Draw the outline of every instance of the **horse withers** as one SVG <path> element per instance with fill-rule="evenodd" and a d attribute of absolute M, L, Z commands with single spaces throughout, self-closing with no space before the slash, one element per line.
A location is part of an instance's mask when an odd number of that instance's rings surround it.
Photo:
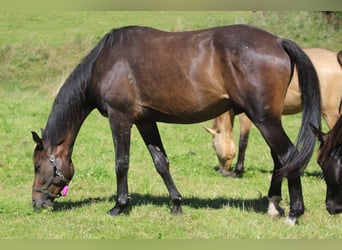
<path fill-rule="evenodd" d="M 287 39 L 280 38 L 260 29 L 246 25 L 232 25 L 195 31 L 179 32 L 166 32 L 147 27 L 133 26 L 114 29 L 105 35 L 69 76 L 59 91 L 54 102 L 46 125 L 40 138 L 37 133 L 32 132 L 36 146 L 33 157 L 35 170 L 32 194 L 32 203 L 36 210 L 45 206 L 51 206 L 73 177 L 74 167 L 71 159 L 75 140 L 86 117 L 95 109 L 109 119 L 114 145 L 117 192 L 116 203 L 109 213 L 114 216 L 123 212 L 129 205 L 130 199 L 127 178 L 130 160 L 130 149 L 131 129 L 134 124 L 140 133 L 152 157 L 156 170 L 161 176 L 166 186 L 173 204 L 171 212 L 177 214 L 182 212 L 182 197 L 175 184 L 169 170 L 169 162 L 158 131 L 157 122 L 178 123 L 187 124 L 210 120 L 231 109 L 248 114 L 252 121 L 259 129 L 270 147 L 274 161 L 274 172 L 283 169 L 281 176 L 273 176 L 269 190 L 270 206 L 277 208 L 281 195 L 282 178 L 287 176 L 290 198 L 289 222 L 294 223 L 304 212 L 304 204 L 301 187 L 300 172 L 307 164 L 313 152 L 316 139 L 310 130 L 310 124 L 320 127 L 320 94 L 318 80 L 315 70 L 310 60 L 297 44 Z M 283 129 L 281 122 L 281 113 L 286 93 L 295 65 L 298 69 L 299 83 L 302 90 L 303 106 L 303 118 L 298 137 L 298 145 L 293 145 Z M 282 214 L 280 207 L 274 214 Z"/>
<path fill-rule="evenodd" d="M 322 132 L 322 131 L 314 126 L 312 126 L 312 130 L 318 139 L 320 143 L 318 154 L 317 162 L 322 169 L 327 188 L 326 197 L 326 207 L 327 211 L 331 214 L 336 214 L 342 212 L 342 116 L 340 116 L 338 120 L 332 129 L 327 133 Z"/>
<path fill-rule="evenodd" d="M 212 145 L 218 159 L 219 165 L 219 171 L 223 176 L 240 177 L 244 174 L 244 167 L 245 155 L 252 123 L 245 113 L 238 114 L 240 125 L 240 133 L 238 149 L 238 156 L 234 171 L 230 170 L 236 153 L 235 145 L 233 137 L 233 132 L 235 113 L 231 110 L 214 119 L 212 128 L 205 128 L 212 136 Z M 322 115 L 330 129 L 332 128 L 338 119 L 341 112 L 342 96 L 342 51 L 336 52 L 318 48 L 303 49 L 314 65 L 320 82 Z M 284 104 L 283 114 L 288 115 L 295 114 L 301 112 L 301 95 L 298 83 L 298 76 L 294 74 L 287 92 Z"/>

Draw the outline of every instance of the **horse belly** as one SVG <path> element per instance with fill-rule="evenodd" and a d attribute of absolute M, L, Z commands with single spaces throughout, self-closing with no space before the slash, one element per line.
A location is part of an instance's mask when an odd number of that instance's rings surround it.
<path fill-rule="evenodd" d="M 206 82 L 189 82 L 185 80 L 183 81 L 179 81 L 175 84 L 160 84 L 159 87 L 163 88 L 163 90 L 156 88 L 151 89 L 151 85 L 149 85 L 149 91 L 137 94 L 139 98 L 137 105 L 143 108 L 145 112 L 144 117 L 148 116 L 150 119 L 154 119 L 161 122 L 176 123 L 193 123 L 200 122 L 212 119 L 231 108 L 232 104 L 227 94 L 226 94 L 221 90 L 214 88 Z"/>
<path fill-rule="evenodd" d="M 207 102 L 200 103 L 197 105 L 190 104 L 183 106 L 188 108 L 181 108 L 178 106 L 173 108 L 169 106 L 164 108 L 163 105 L 156 107 L 152 106 L 148 106 L 144 107 L 145 111 L 144 119 L 154 120 L 159 122 L 172 123 L 180 123 L 185 124 L 196 123 L 206 121 L 214 118 L 220 115 L 232 107 L 230 100 L 224 99 L 215 103 L 208 104 Z"/>

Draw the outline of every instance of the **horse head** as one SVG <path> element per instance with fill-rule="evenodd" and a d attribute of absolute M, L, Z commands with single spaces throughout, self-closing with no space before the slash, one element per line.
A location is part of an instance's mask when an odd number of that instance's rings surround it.
<path fill-rule="evenodd" d="M 45 143 L 44 139 L 42 139 L 34 132 L 32 132 L 33 139 L 36 144 L 33 155 L 34 169 L 34 182 L 32 188 L 32 203 L 35 210 L 37 210 L 41 208 L 52 207 L 55 199 L 61 196 L 65 196 L 68 190 L 68 185 L 74 174 L 74 167 L 71 158 L 71 154 L 65 148 L 63 143 L 53 148 Z"/>
<path fill-rule="evenodd" d="M 215 152 L 219 162 L 219 172 L 224 176 L 228 176 L 231 174 L 229 171 L 231 167 L 233 160 L 235 156 L 235 146 L 234 142 L 229 133 L 229 131 L 224 130 L 220 130 L 214 127 L 215 128 L 205 128 L 207 127 L 203 128 L 209 133 L 212 135 L 212 146 Z"/>
<path fill-rule="evenodd" d="M 318 154 L 317 162 L 320 166 L 323 172 L 323 173 L 327 188 L 326 197 L 326 207 L 327 211 L 331 214 L 336 214 L 342 212 L 342 143 L 341 132 L 337 133 L 336 129 L 342 131 L 341 127 L 342 115 L 339 120 L 330 132 L 324 133 L 315 127 L 312 126 L 312 130 L 318 139 L 320 143 Z"/>

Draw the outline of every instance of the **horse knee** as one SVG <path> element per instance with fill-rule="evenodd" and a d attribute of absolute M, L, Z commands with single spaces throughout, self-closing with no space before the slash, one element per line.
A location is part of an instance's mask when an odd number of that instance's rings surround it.
<path fill-rule="evenodd" d="M 168 173 L 169 171 L 169 162 L 166 156 L 162 154 L 158 154 L 154 159 L 155 166 L 158 173 L 162 175 Z"/>
<path fill-rule="evenodd" d="M 117 174 L 124 174 L 128 172 L 129 166 L 129 157 L 128 155 L 124 155 L 126 156 L 118 157 L 118 159 L 116 161 L 116 165 L 115 167 Z"/>

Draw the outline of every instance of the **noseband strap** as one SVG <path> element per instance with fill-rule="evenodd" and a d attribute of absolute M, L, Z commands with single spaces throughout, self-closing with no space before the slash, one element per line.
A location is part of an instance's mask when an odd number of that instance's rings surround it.
<path fill-rule="evenodd" d="M 61 159 L 59 158 L 56 159 L 54 155 L 51 155 L 50 158 L 50 162 L 53 168 L 53 173 L 42 187 L 32 187 L 33 191 L 40 192 L 46 194 L 51 198 L 59 198 L 60 196 L 60 194 L 54 194 L 49 191 L 48 192 L 48 188 L 51 184 L 55 177 L 59 179 L 65 183 L 65 186 L 69 184 L 70 180 L 64 177 L 62 170 L 61 172 L 62 164 Z"/>

